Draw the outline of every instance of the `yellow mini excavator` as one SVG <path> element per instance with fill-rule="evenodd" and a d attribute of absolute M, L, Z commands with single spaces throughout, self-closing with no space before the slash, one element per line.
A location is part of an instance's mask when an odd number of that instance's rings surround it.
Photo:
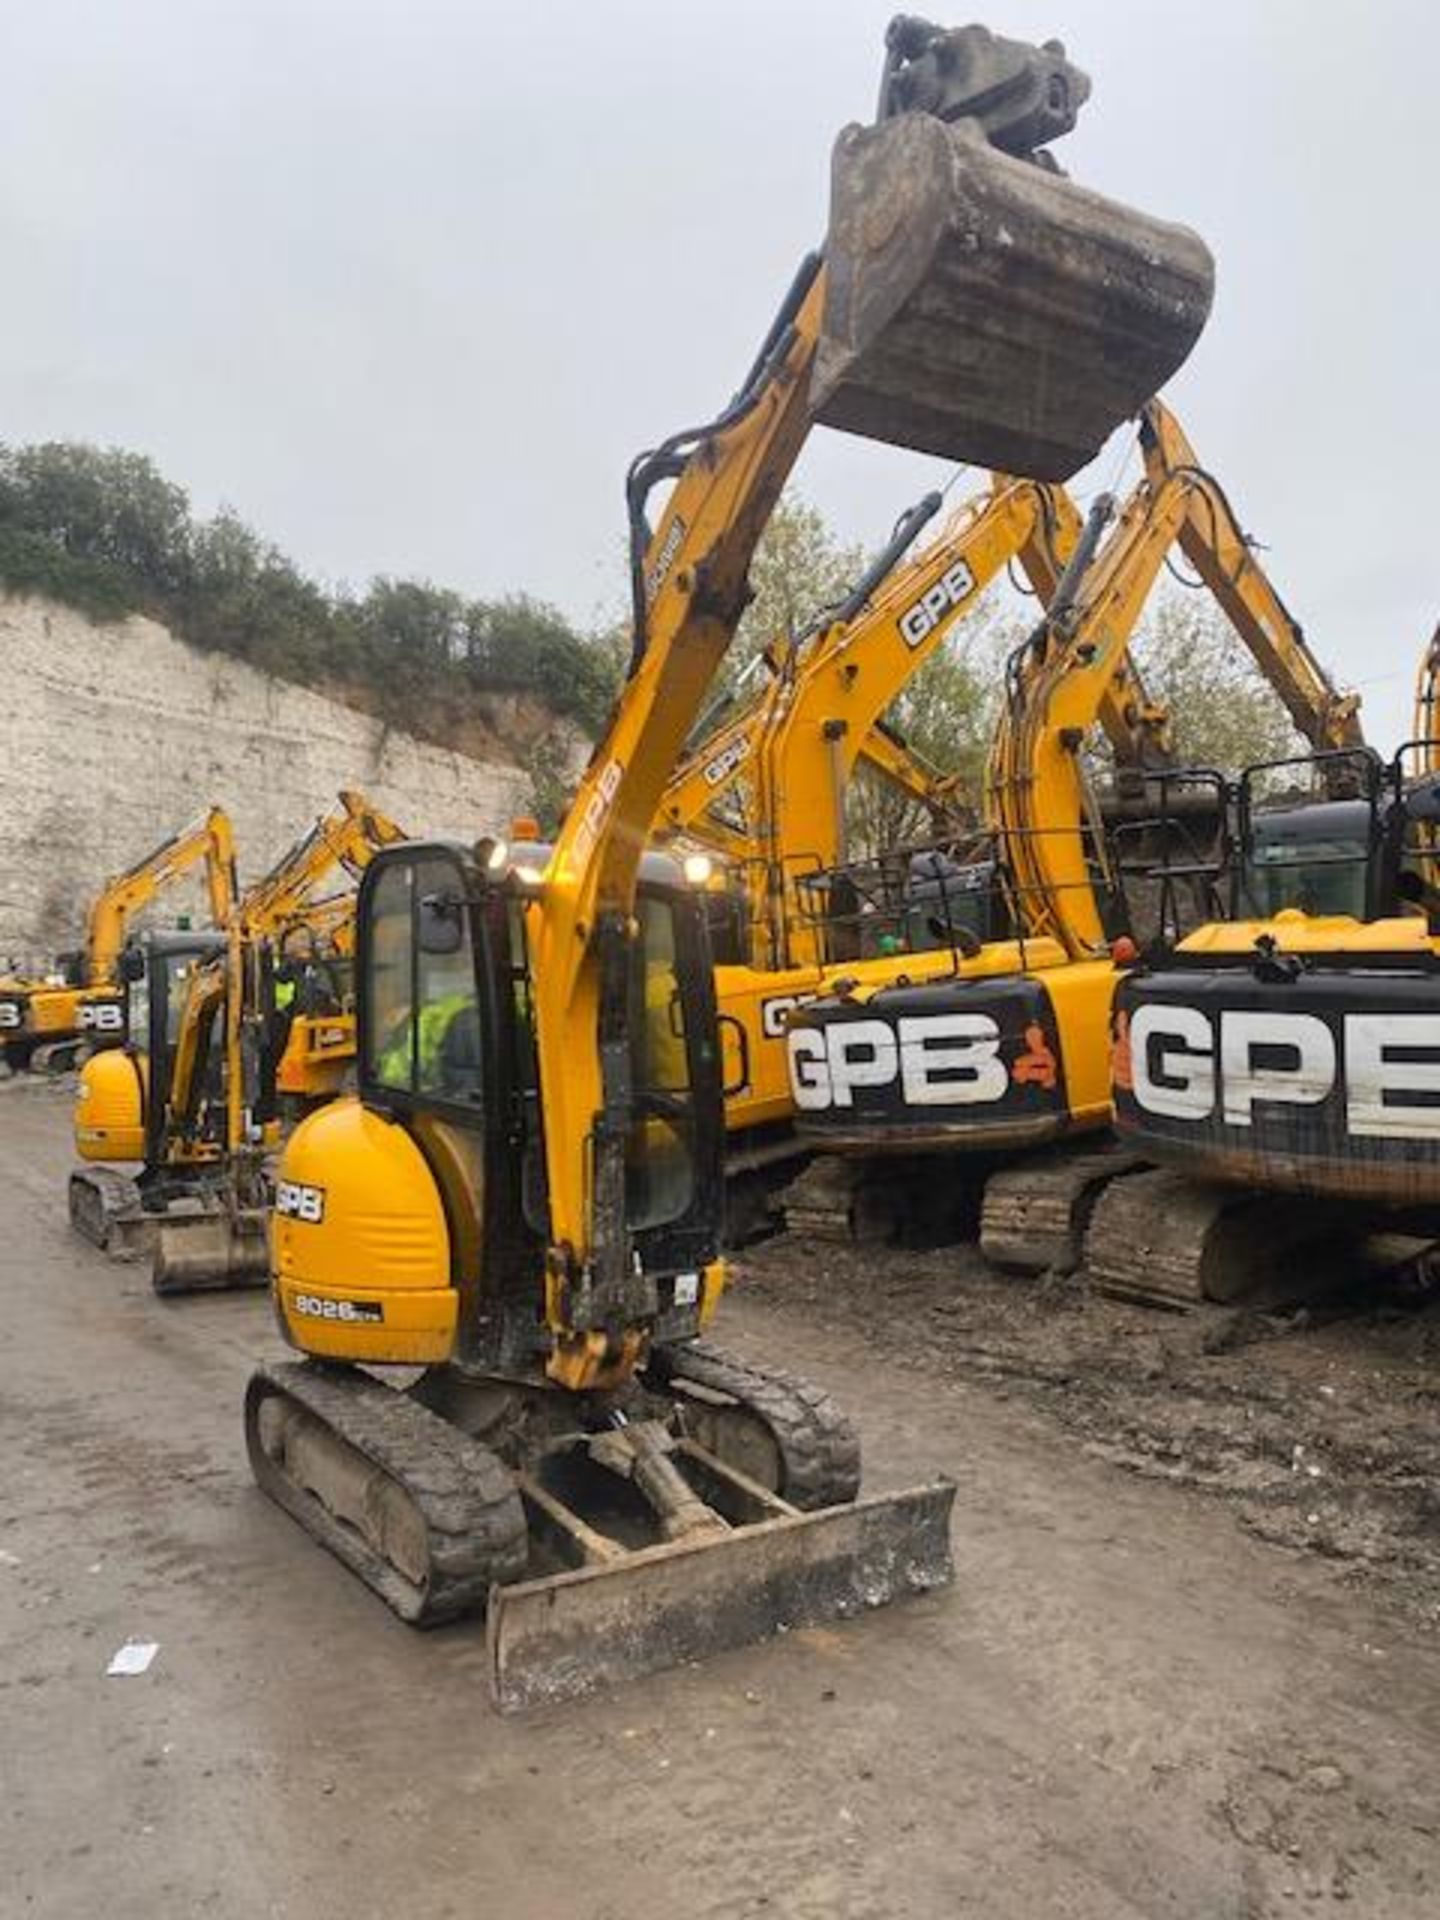
<path fill-rule="evenodd" d="M 1389 763 L 1356 748 L 1244 771 L 1237 785 L 1234 835 L 1213 875 L 1217 909 L 1206 925 L 1153 946 L 1121 979 L 1115 999 L 1112 1065 L 1117 1128 L 1127 1148 L 1158 1164 L 1101 1199 L 1085 1241 L 1085 1266 L 1097 1290 L 1170 1308 L 1295 1302 L 1339 1283 L 1368 1282 L 1393 1269 L 1431 1268 L 1440 1229 L 1440 900 L 1435 859 L 1440 823 L 1440 632 L 1421 660 L 1413 739 Z"/>
<path fill-rule="evenodd" d="M 1342 746 L 1359 738 L 1355 700 L 1337 696 L 1253 554 L 1220 484 L 1201 467 L 1171 413 L 1152 400 L 1140 420 L 1144 475 L 1106 540 L 1114 503 L 1102 495 L 1042 625 L 1011 659 L 987 776 L 988 844 L 958 860 L 945 850 L 924 850 L 829 878 L 847 883 L 859 910 L 850 916 L 851 957 L 829 969 L 825 992 L 789 1016 L 787 1039 L 799 1136 L 849 1163 L 813 1166 L 784 1200 L 791 1225 L 901 1233 L 927 1193 L 966 1194 L 966 1181 L 937 1181 L 933 1153 L 971 1154 L 982 1248 L 1000 1264 L 1032 1270 L 1076 1265 L 1088 1210 L 1105 1183 L 1132 1165 L 1110 1152 L 1109 1015 L 1118 958 L 1133 951 L 1108 841 L 1081 759 L 1116 657 L 1124 653 L 1165 556 L 1178 544 L 1220 604 L 1296 721 L 1317 744 Z M 1200 799 L 1213 822 L 1225 811 L 1213 783 L 1161 771 L 1150 782 Z M 1080 1149 L 1015 1160 L 1017 1151 L 1068 1142 L 1084 1135 Z"/>
<path fill-rule="evenodd" d="M 122 950 L 128 1025 L 123 1047 L 94 1055 L 82 1068 L 74 1114 L 75 1146 L 83 1165 L 69 1177 L 70 1218 L 81 1235 L 119 1256 L 154 1247 L 156 1291 L 172 1292 L 263 1277 L 266 1255 L 258 1210 L 264 1150 L 276 1144 L 276 1123 L 285 1104 L 302 1111 L 337 1094 L 354 1056 L 354 1006 L 341 979 L 353 950 L 354 891 L 316 898 L 316 890 L 339 874 L 356 882 L 377 849 L 403 838 L 402 830 L 355 791 L 342 791 L 337 802 L 242 898 L 225 932 L 173 931 L 143 934 Z"/>
<path fill-rule="evenodd" d="M 903 19 L 891 30 L 879 121 L 839 137 L 826 256 L 805 261 L 737 394 L 709 424 L 674 434 L 629 469 L 634 631 L 629 679 L 549 853 L 514 863 L 496 843 L 386 848 L 362 881 L 357 922 L 359 1092 L 303 1120 L 282 1155 L 273 1227 L 274 1294 L 283 1329 L 304 1358 L 257 1372 L 245 1404 L 249 1453 L 260 1485 L 405 1619 L 420 1625 L 483 1609 L 498 1702 L 516 1708 L 878 1604 L 950 1579 L 949 1483 L 860 1499 L 858 1438 L 824 1394 L 786 1375 L 738 1363 L 698 1340 L 721 1296 L 722 1071 L 704 907 L 668 859 L 645 851 L 663 791 L 742 612 L 752 551 L 813 421 L 1051 481 L 1075 470 L 1187 354 L 1208 313 L 1212 265 L 1199 240 L 1074 186 L 1035 157 L 1071 124 L 1088 84 L 1061 52 Z M 377 1364 L 422 1369 L 406 1387 L 376 1378 Z M 652 531 L 647 503 L 669 485 Z"/>
<path fill-rule="evenodd" d="M 65 985 L 38 980 L 9 979 L 0 984 L 0 1055 L 14 1069 L 61 1071 L 99 1048 L 121 1044 L 125 1028 L 124 989 L 120 974 L 120 958 L 132 918 L 195 866 L 204 862 L 213 926 L 225 927 L 236 894 L 234 841 L 229 819 L 218 806 L 161 844 L 134 866 L 106 882 L 90 909 L 84 951 L 69 958 Z"/>

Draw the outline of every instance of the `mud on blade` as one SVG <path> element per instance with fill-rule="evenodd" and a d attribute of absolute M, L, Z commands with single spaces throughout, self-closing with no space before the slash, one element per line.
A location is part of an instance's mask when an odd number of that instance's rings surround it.
<path fill-rule="evenodd" d="M 764 1640 L 779 1631 L 850 1617 L 902 1597 L 948 1585 L 953 1578 L 949 1528 L 955 1485 L 943 1479 L 932 1485 L 805 1514 L 787 1515 L 695 1542 L 680 1541 L 625 1555 L 617 1561 L 492 1590 L 487 1618 L 487 1646 L 494 1698 L 504 1712 L 558 1702 L 643 1675 Z"/>

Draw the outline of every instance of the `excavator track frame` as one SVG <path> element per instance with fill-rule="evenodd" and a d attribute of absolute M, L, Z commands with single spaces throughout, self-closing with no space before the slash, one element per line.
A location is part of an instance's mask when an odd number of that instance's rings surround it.
<path fill-rule="evenodd" d="M 428 1627 L 484 1609 L 492 1584 L 517 1577 L 525 1568 L 526 1522 L 518 1491 L 498 1454 L 411 1397 L 354 1368 L 331 1368 L 311 1361 L 282 1363 L 257 1370 L 246 1389 L 245 1428 L 247 1449 L 257 1484 L 410 1625 Z M 428 1578 L 408 1578 L 353 1525 L 347 1523 L 322 1497 L 287 1474 L 277 1451 L 314 1436 L 316 1429 L 376 1473 L 416 1511 L 424 1528 Z M 302 1420 L 277 1436 L 263 1410 L 281 1403 Z"/>
<path fill-rule="evenodd" d="M 1314 1298 L 1343 1279 L 1348 1240 L 1342 1208 L 1303 1198 L 1198 1182 L 1177 1170 L 1150 1166 L 1107 1187 L 1096 1202 L 1085 1239 L 1084 1261 L 1091 1289 L 1101 1296 L 1181 1312 L 1208 1307 L 1276 1309 Z"/>

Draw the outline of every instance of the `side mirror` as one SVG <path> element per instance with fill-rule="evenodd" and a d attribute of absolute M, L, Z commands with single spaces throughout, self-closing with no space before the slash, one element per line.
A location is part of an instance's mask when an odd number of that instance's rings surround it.
<path fill-rule="evenodd" d="M 451 894 L 433 894 L 422 897 L 418 903 L 417 938 L 420 952 L 427 955 L 443 957 L 460 953 L 464 943 L 464 903 L 458 896 Z"/>
<path fill-rule="evenodd" d="M 128 945 L 122 949 L 119 961 L 119 970 L 122 981 L 131 984 L 144 980 L 147 970 L 145 953 L 139 946 Z"/>

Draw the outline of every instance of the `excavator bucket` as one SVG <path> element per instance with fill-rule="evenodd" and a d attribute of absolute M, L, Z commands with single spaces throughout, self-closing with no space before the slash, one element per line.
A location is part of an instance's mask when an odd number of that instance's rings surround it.
<path fill-rule="evenodd" d="M 834 147 L 823 330 L 812 379 L 811 406 L 818 421 L 856 434 L 1019 475 L 1056 482 L 1074 475 L 1183 363 L 1207 321 L 1213 291 L 1213 260 L 1199 236 L 1088 191 L 1036 159 L 998 150 L 981 119 L 906 112 L 873 126 L 846 128 Z"/>
<path fill-rule="evenodd" d="M 220 1210 L 168 1218 L 161 1226 L 153 1246 L 152 1283 L 154 1291 L 161 1296 L 268 1284 L 269 1271 L 268 1244 L 265 1215 L 258 1211 L 237 1213 Z"/>
<path fill-rule="evenodd" d="M 849 1617 L 947 1584 L 954 1578 L 949 1535 L 955 1483 L 941 1479 L 931 1485 L 802 1514 L 775 1501 L 773 1516 L 695 1539 L 682 1539 L 616 1555 L 593 1564 L 492 1590 L 487 1611 L 487 1649 L 494 1699 L 503 1712 L 557 1702 L 766 1639 L 778 1633 Z"/>

